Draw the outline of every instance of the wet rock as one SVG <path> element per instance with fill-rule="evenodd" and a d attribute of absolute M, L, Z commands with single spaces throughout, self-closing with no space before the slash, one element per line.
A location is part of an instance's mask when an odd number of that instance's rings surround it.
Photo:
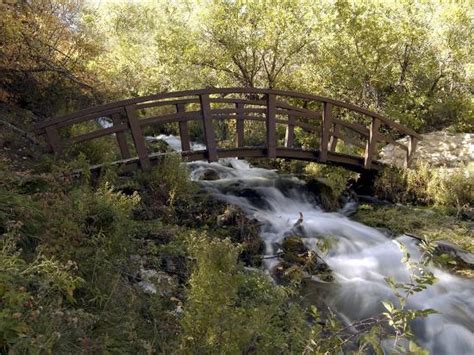
<path fill-rule="evenodd" d="M 442 240 L 439 240 L 434 242 L 436 246 L 434 252 L 436 256 L 440 256 L 444 254 L 452 258 L 456 263 L 457 267 L 461 268 L 474 270 L 474 254 L 460 248 L 456 245 L 450 242 Z M 419 241 L 424 241 L 424 238 L 411 234 L 406 233 L 404 234 Z"/>
<path fill-rule="evenodd" d="M 322 179 L 310 179 L 305 186 L 306 190 L 312 195 L 318 205 L 322 207 L 325 210 L 332 211 L 336 210 L 341 207 L 337 196 L 334 196 L 334 193 L 331 187 L 325 183 Z"/>
<path fill-rule="evenodd" d="M 331 271 L 328 265 L 318 256 L 316 252 L 308 249 L 305 245 L 302 239 L 298 236 L 291 236 L 285 238 L 281 246 L 282 247 L 281 262 L 275 269 L 274 271 L 276 278 L 282 282 L 287 283 L 300 282 L 305 279 L 310 279 L 313 275 L 317 275 L 321 279 L 328 281 L 332 281 Z"/>
<path fill-rule="evenodd" d="M 265 197 L 260 194 L 256 189 L 249 188 L 245 188 L 235 192 L 237 196 L 246 198 L 255 206 L 260 209 L 269 209 L 270 207 Z"/>
<path fill-rule="evenodd" d="M 200 178 L 200 180 L 211 181 L 217 180 L 219 179 L 219 175 L 215 170 L 211 169 L 206 169 L 202 174 Z"/>
<path fill-rule="evenodd" d="M 444 254 L 448 254 L 456 262 L 458 267 L 465 268 L 474 269 L 474 254 L 468 252 L 447 241 L 440 240 L 436 242 L 435 254 L 439 255 Z"/>

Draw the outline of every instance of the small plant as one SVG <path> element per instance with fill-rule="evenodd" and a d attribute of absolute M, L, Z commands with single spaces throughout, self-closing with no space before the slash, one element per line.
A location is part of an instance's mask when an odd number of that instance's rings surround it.
<path fill-rule="evenodd" d="M 410 328 L 410 322 L 419 317 L 425 317 L 436 312 L 432 309 L 417 310 L 407 309 L 407 299 L 414 294 L 425 290 L 428 286 L 433 285 L 436 279 L 432 272 L 427 269 L 428 263 L 432 260 L 435 249 L 435 244 L 427 240 L 420 242 L 419 246 L 422 251 L 421 259 L 417 262 L 412 260 L 410 254 L 405 246 L 401 243 L 397 243 L 404 254 L 402 261 L 408 268 L 410 281 L 406 283 L 398 283 L 392 277 L 386 278 L 386 281 L 393 291 L 399 304 L 397 306 L 390 301 L 386 301 L 382 302 L 386 310 L 383 314 L 387 320 L 389 326 L 395 331 L 394 348 L 402 352 L 407 350 L 399 346 L 399 340 L 403 337 L 409 339 L 411 344 L 413 338 L 413 334 Z"/>

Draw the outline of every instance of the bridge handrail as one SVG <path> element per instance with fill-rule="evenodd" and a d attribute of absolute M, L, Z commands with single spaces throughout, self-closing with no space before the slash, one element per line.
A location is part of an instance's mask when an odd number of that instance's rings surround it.
<path fill-rule="evenodd" d="M 218 119 L 227 119 L 258 120 L 267 122 L 267 147 L 270 158 L 275 156 L 276 143 L 275 128 L 276 123 L 287 124 L 287 132 L 297 126 L 311 132 L 317 131 L 309 123 L 295 121 L 292 116 L 321 119 L 320 162 L 326 162 L 329 143 L 329 151 L 334 150 L 338 139 L 349 139 L 339 132 L 341 128 L 349 129 L 368 139 L 364 159 L 364 167 L 369 170 L 377 149 L 377 143 L 382 141 L 395 144 L 407 152 L 407 165 L 409 165 L 418 141 L 422 138 L 418 133 L 380 114 L 352 104 L 326 97 L 283 90 L 238 87 L 236 88 L 212 88 L 162 93 L 123 100 L 85 109 L 40 123 L 35 126 L 37 133 L 46 135 L 52 150 L 58 153 L 62 150 L 62 143 L 57 129 L 104 116 L 112 117 L 114 126 L 71 138 L 70 143 L 74 144 L 112 134 L 116 134 L 122 157 L 129 158 L 130 154 L 126 145 L 125 132 L 130 129 L 141 165 L 146 165 L 146 150 L 141 127 L 155 123 L 180 122 L 180 134 L 186 134 L 187 129 L 186 125 L 189 120 L 203 120 L 206 142 L 215 144 L 214 130 L 211 120 Z M 331 117 L 332 107 L 343 108 L 370 117 L 372 121 L 370 127 Z M 173 105 L 177 107 L 177 112 L 139 120 L 136 116 L 136 109 Z M 278 97 L 300 99 L 306 102 L 315 102 L 324 104 L 322 112 L 293 105 L 276 99 Z M 410 140 L 408 147 L 398 142 L 391 137 L 380 132 L 381 124 L 409 136 Z M 262 95 L 266 99 L 243 98 L 211 98 L 210 95 L 227 95 L 230 94 Z M 210 103 L 234 103 L 236 108 L 211 109 Z M 184 112 L 184 105 L 192 103 L 199 104 L 200 110 Z M 217 159 L 216 147 L 208 147 L 209 160 Z M 243 124 L 237 127 L 238 138 L 243 141 Z M 180 137 L 185 140 L 183 148 L 189 148 L 189 137 Z M 278 119 L 276 115 L 288 115 L 288 121 Z M 253 113 L 263 113 L 266 117 L 248 116 Z M 263 108 L 244 108 L 244 105 L 263 106 Z M 122 122 L 119 115 L 126 115 L 127 122 Z"/>

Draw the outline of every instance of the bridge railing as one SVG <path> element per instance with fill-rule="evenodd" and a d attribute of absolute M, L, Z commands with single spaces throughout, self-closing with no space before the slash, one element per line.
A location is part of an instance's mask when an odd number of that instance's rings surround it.
<path fill-rule="evenodd" d="M 68 146 L 108 136 L 115 136 L 122 160 L 130 159 L 135 155 L 143 169 L 150 169 L 150 154 L 147 147 L 144 131 L 149 127 L 177 122 L 181 141 L 182 154 L 192 159 L 206 158 L 210 161 L 214 161 L 223 156 L 265 156 L 270 158 L 283 157 L 324 162 L 330 161 L 345 164 L 356 164 L 365 169 L 371 169 L 378 156 L 380 144 L 392 143 L 398 146 L 406 152 L 406 165 L 410 165 L 420 135 L 382 115 L 351 104 L 324 97 L 279 90 L 247 88 L 220 88 L 164 93 L 120 101 L 79 111 L 62 117 L 49 120 L 36 125 L 37 133 L 44 134 L 52 151 L 59 154 Z M 220 148 L 216 136 L 215 124 L 222 120 L 235 120 L 235 149 Z M 110 126 L 74 136 L 65 138 L 60 131 L 72 126 L 105 118 L 114 123 Z M 244 144 L 248 131 L 248 122 L 263 122 L 265 143 L 252 149 Z M 189 126 L 191 122 L 201 122 L 203 134 L 202 141 L 207 148 L 199 154 L 193 154 Z M 363 156 L 357 159 L 350 155 L 335 152 L 339 142 L 363 148 Z M 296 147 L 295 128 L 314 138 L 312 146 Z M 362 117 L 366 124 L 345 119 L 341 111 Z M 396 142 L 394 137 L 408 134 L 409 140 L 407 145 Z M 281 126 L 285 127 L 284 132 L 284 140 L 281 136 Z M 135 152 L 130 152 L 133 145 Z"/>

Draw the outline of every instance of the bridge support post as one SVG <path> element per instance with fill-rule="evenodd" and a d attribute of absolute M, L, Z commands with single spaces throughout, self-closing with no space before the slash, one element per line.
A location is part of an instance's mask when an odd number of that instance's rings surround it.
<path fill-rule="evenodd" d="M 118 143 L 119 147 L 122 159 L 129 159 L 131 156 L 124 132 L 123 131 L 121 132 L 117 132 L 116 135 L 117 145 Z M 112 115 L 113 126 L 114 125 L 120 125 L 122 122 L 119 112 Z"/>
<path fill-rule="evenodd" d="M 190 139 L 189 135 L 188 122 L 181 117 L 177 117 L 180 119 L 179 122 L 179 128 L 181 144 L 182 151 L 189 151 L 190 149 Z M 185 111 L 185 105 L 181 103 L 180 103 L 176 105 L 177 113 L 184 113 Z"/>
<path fill-rule="evenodd" d="M 237 114 L 236 123 L 237 134 L 236 139 L 236 146 L 239 148 L 244 146 L 244 103 L 240 102 L 239 101 L 236 105 Z"/>
<path fill-rule="evenodd" d="M 200 99 L 202 116 L 203 122 L 205 141 L 207 149 L 207 156 L 209 162 L 214 162 L 218 160 L 217 153 L 217 148 L 216 144 L 214 127 L 213 126 L 210 106 L 209 95 L 205 94 L 200 95 Z"/>
<path fill-rule="evenodd" d="M 54 153 L 58 155 L 62 153 L 63 147 L 60 136 L 59 136 L 57 128 L 54 126 L 49 126 L 51 127 L 46 127 L 45 130 L 49 146 Z"/>
<path fill-rule="evenodd" d="M 295 117 L 292 115 L 288 115 L 288 122 L 286 130 L 285 139 L 285 147 L 290 148 L 292 148 L 293 147 L 294 137 Z"/>
<path fill-rule="evenodd" d="M 321 128 L 320 147 L 320 162 L 327 162 L 327 155 L 329 138 L 330 130 L 332 122 L 331 111 L 332 105 L 327 102 L 323 102 L 323 111 Z"/>
<path fill-rule="evenodd" d="M 415 152 L 418 141 L 417 137 L 409 136 L 409 142 L 407 154 L 406 158 L 405 165 L 406 168 L 410 168 L 412 164 L 414 153 Z"/>
<path fill-rule="evenodd" d="M 340 127 L 338 124 L 334 123 L 331 137 L 329 141 L 329 149 L 331 152 L 335 152 L 335 151 L 340 133 Z"/>
<path fill-rule="evenodd" d="M 275 94 L 267 94 L 266 122 L 266 131 L 267 156 L 270 158 L 275 158 L 276 156 L 276 115 Z"/>
<path fill-rule="evenodd" d="M 151 167 L 146 148 L 144 136 L 133 106 L 126 106 L 125 108 L 129 125 L 131 130 L 132 136 L 142 170 L 146 171 L 150 170 Z"/>
<path fill-rule="evenodd" d="M 380 120 L 372 116 L 372 121 L 370 126 L 369 135 L 366 146 L 364 160 L 364 169 L 371 169 L 372 163 L 373 158 L 376 151 L 379 132 L 380 124 Z"/>

